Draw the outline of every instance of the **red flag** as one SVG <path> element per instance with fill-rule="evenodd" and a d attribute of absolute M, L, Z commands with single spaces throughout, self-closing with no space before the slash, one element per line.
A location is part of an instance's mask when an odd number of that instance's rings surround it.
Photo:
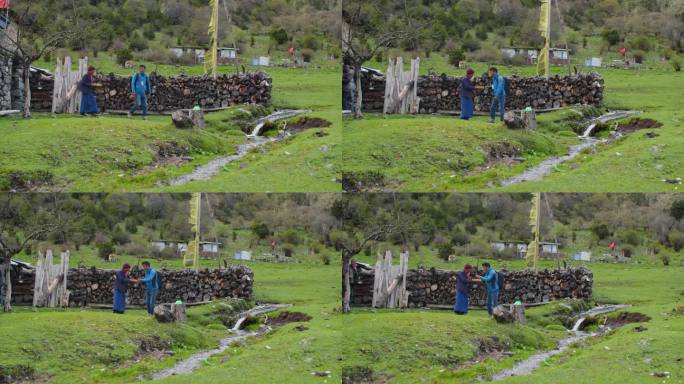
<path fill-rule="evenodd" d="M 619 51 L 620 55 L 624 57 L 626 53 L 626 48 L 622 47 Z"/>
<path fill-rule="evenodd" d="M 615 241 L 611 241 L 609 245 L 610 250 L 611 249 L 614 249 L 616 247 L 616 243 Z"/>
<path fill-rule="evenodd" d="M 5 9 L 9 8 L 10 2 L 10 0 L 0 0 L 0 9 Z"/>

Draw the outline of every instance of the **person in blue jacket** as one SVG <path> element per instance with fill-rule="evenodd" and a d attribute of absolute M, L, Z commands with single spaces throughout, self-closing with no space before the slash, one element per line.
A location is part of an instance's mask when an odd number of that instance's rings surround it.
<path fill-rule="evenodd" d="M 143 119 L 147 121 L 148 105 L 148 99 L 151 92 L 151 86 L 149 78 L 145 73 L 146 67 L 145 65 L 140 65 L 139 70 L 131 79 L 131 90 L 132 94 L 135 98 L 134 104 L 128 114 L 129 119 L 136 112 L 138 108 L 141 108 L 143 113 Z"/>
<path fill-rule="evenodd" d="M 137 283 L 138 280 L 130 278 L 129 273 L 131 266 L 127 263 L 123 265 L 121 270 L 116 272 L 115 277 L 114 287 L 113 312 L 119 314 L 123 314 L 125 310 L 126 300 L 126 291 L 128 287 L 131 283 Z"/>
<path fill-rule="evenodd" d="M 489 315 L 492 316 L 493 310 L 498 304 L 499 284 L 496 271 L 492 269 L 490 263 L 482 262 L 483 272 L 480 278 L 481 282 L 486 286 L 487 296 L 487 304 L 486 304 Z"/>
<path fill-rule="evenodd" d="M 474 74 L 475 73 L 473 69 L 469 68 L 466 73 L 466 76 L 461 79 L 460 90 L 460 94 L 461 110 L 460 118 L 464 120 L 469 120 L 473 116 L 474 106 L 474 93 L 475 87 L 472 81 Z"/>
<path fill-rule="evenodd" d="M 493 94 L 492 95 L 492 100 L 490 112 L 490 123 L 495 123 L 497 108 L 499 111 L 500 118 L 503 123 L 504 118 L 506 93 L 505 88 L 505 79 L 498 73 L 498 69 L 495 67 L 489 67 L 488 74 L 492 81 L 491 85 Z"/>
<path fill-rule="evenodd" d="M 94 81 L 95 68 L 93 66 L 89 66 L 86 74 L 82 78 L 79 84 L 79 89 L 81 93 L 80 114 L 83 116 L 89 115 L 93 116 L 99 113 L 94 87 L 98 85 Z"/>
<path fill-rule="evenodd" d="M 142 264 L 144 271 L 144 277 L 139 281 L 145 284 L 146 290 L 146 304 L 147 310 L 149 314 L 154 314 L 154 309 L 156 302 L 156 298 L 160 287 L 159 286 L 158 272 L 154 269 L 152 269 L 150 264 L 148 261 L 144 261 Z"/>

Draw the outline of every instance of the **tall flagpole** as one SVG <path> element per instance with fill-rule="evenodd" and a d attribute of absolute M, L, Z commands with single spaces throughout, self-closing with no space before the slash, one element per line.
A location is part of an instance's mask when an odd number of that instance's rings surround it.
<path fill-rule="evenodd" d="M 209 50 L 205 56 L 205 73 L 212 76 L 215 80 L 217 76 L 218 54 L 218 39 L 219 17 L 219 0 L 210 0 L 211 13 L 211 17 L 208 31 L 210 38 Z"/>
<path fill-rule="evenodd" d="M 551 0 L 541 0 L 540 20 L 539 29 L 544 40 L 544 47 L 540 53 L 538 60 L 537 71 L 538 75 L 541 76 L 549 77 L 550 67 L 550 57 L 551 23 Z"/>

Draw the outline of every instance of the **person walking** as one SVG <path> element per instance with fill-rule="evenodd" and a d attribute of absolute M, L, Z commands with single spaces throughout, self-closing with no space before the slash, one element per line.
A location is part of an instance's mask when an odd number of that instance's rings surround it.
<path fill-rule="evenodd" d="M 126 291 L 128 287 L 131 283 L 136 283 L 139 281 L 136 279 L 132 279 L 129 274 L 131 266 L 127 263 L 123 265 L 121 270 L 116 272 L 115 276 L 115 280 L 113 294 L 114 294 L 113 305 L 113 312 L 118 314 L 122 314 L 125 312 L 126 300 Z"/>
<path fill-rule="evenodd" d="M 81 80 L 78 87 L 81 92 L 80 114 L 83 116 L 89 115 L 94 116 L 99 112 L 94 87 L 98 85 L 94 81 L 95 67 L 89 66 L 86 73 Z"/>
<path fill-rule="evenodd" d="M 486 286 L 487 296 L 487 310 L 489 315 L 492 316 L 493 310 L 498 304 L 499 284 L 497 274 L 495 270 L 491 266 L 489 262 L 485 262 L 481 264 L 483 268 L 483 273 L 480 277 L 480 281 Z"/>
<path fill-rule="evenodd" d="M 473 116 L 474 106 L 474 93 L 475 87 L 472 81 L 475 71 L 470 67 L 466 72 L 466 76 L 461 79 L 460 89 L 460 93 L 461 111 L 460 118 L 463 120 L 469 120 Z"/>
<path fill-rule="evenodd" d="M 134 104 L 128 114 L 129 119 L 136 112 L 138 108 L 142 108 L 143 119 L 147 121 L 148 105 L 148 99 L 151 92 L 151 86 L 149 78 L 145 73 L 146 67 L 145 65 L 140 65 L 138 72 L 131 79 L 131 90 L 132 94 L 135 99 Z"/>
<path fill-rule="evenodd" d="M 506 93 L 505 84 L 505 79 L 498 73 L 498 69 L 495 67 L 490 67 L 488 71 L 488 75 L 491 79 L 492 97 L 490 112 L 490 123 L 495 123 L 497 110 L 498 109 L 500 118 L 502 122 L 504 121 Z"/>
<path fill-rule="evenodd" d="M 467 263 L 464 267 L 463 271 L 459 271 L 457 274 L 456 290 L 456 294 L 454 308 L 454 312 L 459 315 L 463 315 L 467 314 L 469 305 L 469 283 L 476 282 L 480 281 L 479 278 L 471 279 L 470 275 L 472 271 L 472 266 Z"/>
<path fill-rule="evenodd" d="M 156 303 L 156 299 L 160 288 L 158 272 L 154 269 L 153 269 L 148 261 L 144 261 L 142 264 L 144 271 L 144 277 L 139 281 L 145 284 L 146 292 L 146 302 L 147 312 L 150 314 L 154 314 L 154 308 Z"/>

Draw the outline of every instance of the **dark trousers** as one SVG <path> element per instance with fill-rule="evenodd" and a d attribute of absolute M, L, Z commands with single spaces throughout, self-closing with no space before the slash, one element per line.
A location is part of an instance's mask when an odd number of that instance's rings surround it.
<path fill-rule="evenodd" d="M 150 314 L 154 314 L 154 308 L 156 303 L 156 299 L 158 292 L 159 291 L 155 289 L 151 290 L 149 289 L 147 290 L 146 291 L 146 300 L 147 312 Z"/>
<path fill-rule="evenodd" d="M 141 108 L 143 112 L 143 116 L 147 116 L 148 111 L 147 96 L 146 94 L 142 94 L 136 93 L 135 96 L 135 102 L 130 111 L 131 115 L 132 114 L 136 112 L 138 108 Z"/>
<path fill-rule="evenodd" d="M 505 120 L 504 119 L 505 107 L 505 99 L 506 99 L 505 95 L 501 95 L 503 96 L 496 96 L 492 98 L 492 100 L 490 112 L 490 117 L 493 122 L 496 118 L 496 114 L 498 108 L 499 111 L 501 121 Z"/>

